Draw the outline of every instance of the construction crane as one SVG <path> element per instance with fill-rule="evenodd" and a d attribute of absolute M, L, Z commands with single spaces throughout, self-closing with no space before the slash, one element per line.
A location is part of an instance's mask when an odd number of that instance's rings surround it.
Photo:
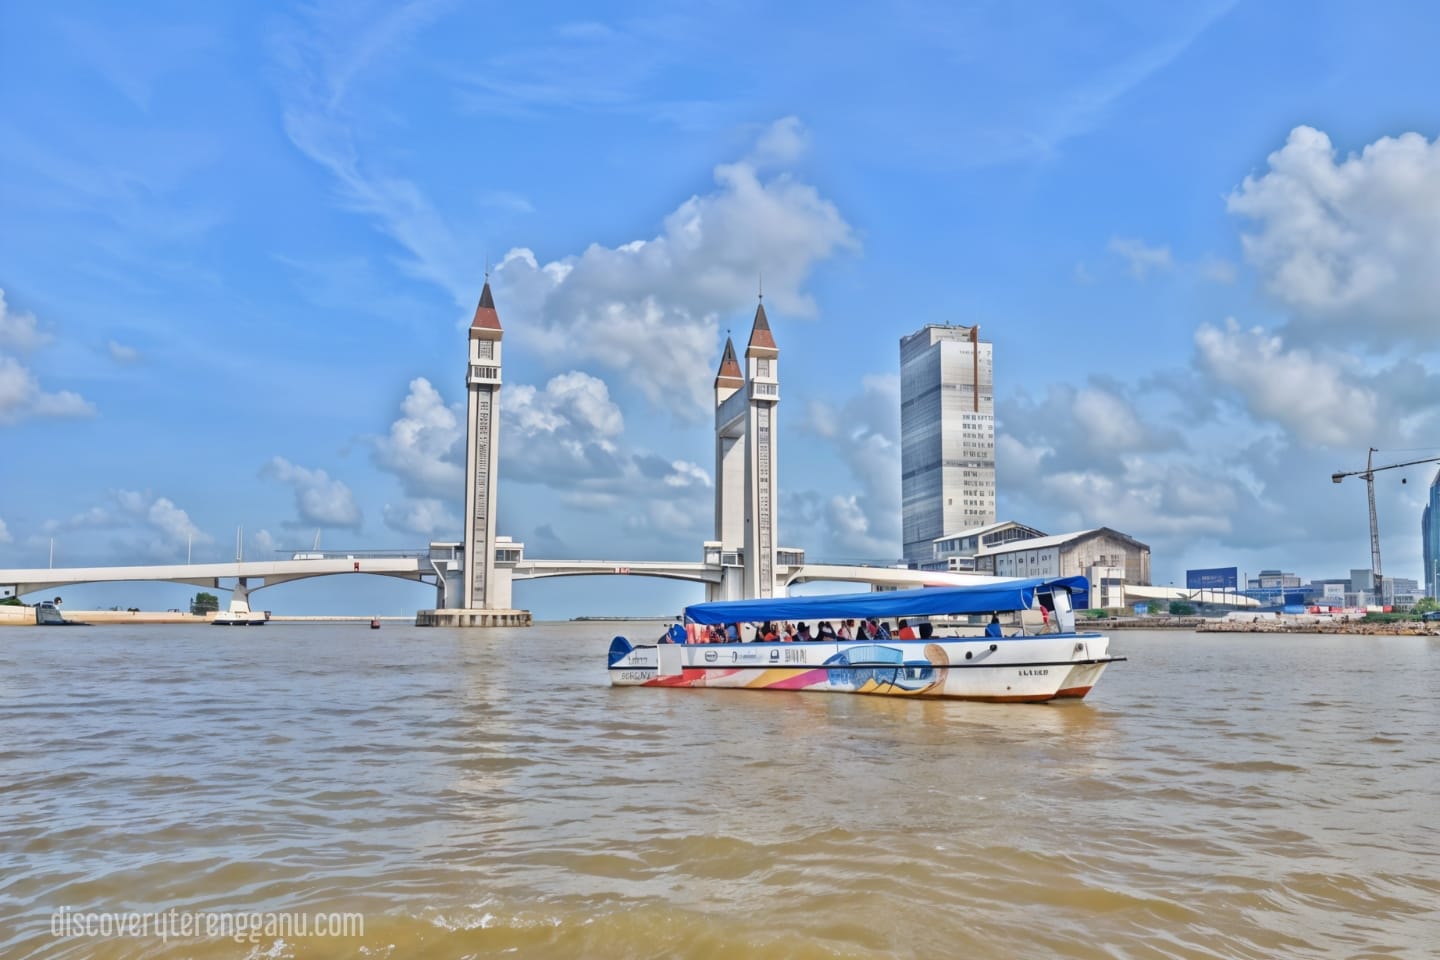
<path fill-rule="evenodd" d="M 1337 472 L 1332 474 L 1332 483 L 1340 484 L 1345 477 L 1360 476 L 1366 481 L 1367 487 L 1372 564 L 1372 572 L 1375 591 L 1383 605 L 1385 599 L 1381 561 L 1381 555 L 1375 501 L 1374 476 L 1376 472 L 1427 463 L 1440 462 L 1440 457 L 1430 457 L 1377 467 L 1373 465 L 1373 454 L 1380 451 L 1372 447 L 1367 451 L 1367 467 L 1362 471 Z"/>

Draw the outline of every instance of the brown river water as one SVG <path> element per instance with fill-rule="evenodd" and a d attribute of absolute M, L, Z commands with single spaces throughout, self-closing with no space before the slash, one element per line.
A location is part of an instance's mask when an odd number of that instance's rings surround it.
<path fill-rule="evenodd" d="M 488 631 L 272 623 L 260 630 L 170 626 L 0 629 L 0 958 L 426 957 L 805 958 L 1434 958 L 1440 949 L 1440 638 L 1117 632 L 1111 651 L 1124 656 L 1083 703 L 990 705 L 776 692 L 610 689 L 603 660 L 614 632 L 649 641 L 659 625 L 571 623 Z M 185 936 L 113 930 L 104 915 L 255 915 L 255 928 Z M 287 935 L 276 916 L 358 914 L 363 935 Z"/>

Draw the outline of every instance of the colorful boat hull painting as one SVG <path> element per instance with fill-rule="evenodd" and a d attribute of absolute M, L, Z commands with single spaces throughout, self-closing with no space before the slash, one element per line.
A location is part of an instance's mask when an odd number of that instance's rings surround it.
<path fill-rule="evenodd" d="M 693 644 L 632 645 L 622 636 L 611 641 L 609 676 L 613 685 L 803 691 L 1013 702 L 1083 697 L 1096 684 L 1110 661 L 1107 638 L 1097 633 L 1001 638 L 936 638 L 925 641 Z"/>

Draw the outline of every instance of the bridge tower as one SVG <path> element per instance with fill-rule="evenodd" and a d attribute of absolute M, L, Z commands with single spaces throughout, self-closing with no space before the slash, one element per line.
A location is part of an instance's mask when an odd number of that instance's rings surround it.
<path fill-rule="evenodd" d="M 510 608 L 511 600 L 508 576 L 503 584 L 497 581 L 495 558 L 499 415 L 499 394 L 501 386 L 501 343 L 503 332 L 493 300 L 487 275 L 468 335 L 469 357 L 466 380 L 468 397 L 467 422 L 463 596 L 462 609 L 474 610 Z"/>
<path fill-rule="evenodd" d="M 728 338 L 715 383 L 716 409 L 716 538 L 720 543 L 723 582 L 710 591 L 711 600 L 768 597 L 778 595 L 776 561 L 777 532 L 775 493 L 777 489 L 776 410 L 779 401 L 778 354 L 762 301 L 757 308 L 746 352 L 746 369 L 742 375 L 732 341 Z"/>

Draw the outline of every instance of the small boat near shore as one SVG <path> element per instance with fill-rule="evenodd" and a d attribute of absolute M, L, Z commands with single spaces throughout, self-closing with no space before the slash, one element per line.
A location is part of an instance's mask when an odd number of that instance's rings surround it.
<path fill-rule="evenodd" d="M 1088 603 L 1088 583 L 1083 577 L 1010 579 L 974 585 L 931 587 L 907 590 L 701 603 L 685 608 L 685 625 L 675 624 L 664 642 L 637 645 L 617 635 L 609 649 L 609 675 L 613 686 L 672 687 L 790 690 L 1004 702 L 1035 702 L 1087 696 L 1109 664 L 1126 658 L 1110 656 L 1108 635 L 1075 630 L 1075 611 Z M 735 626 L 733 636 L 742 636 L 741 624 L 895 621 L 906 619 L 919 634 L 915 639 L 893 638 L 703 642 L 708 625 Z M 933 629 L 929 619 L 975 616 L 997 619 L 1007 613 L 1012 623 L 1009 636 L 996 623 L 946 627 L 944 636 Z M 1025 613 L 1040 618 L 1043 632 L 1027 632 Z"/>

